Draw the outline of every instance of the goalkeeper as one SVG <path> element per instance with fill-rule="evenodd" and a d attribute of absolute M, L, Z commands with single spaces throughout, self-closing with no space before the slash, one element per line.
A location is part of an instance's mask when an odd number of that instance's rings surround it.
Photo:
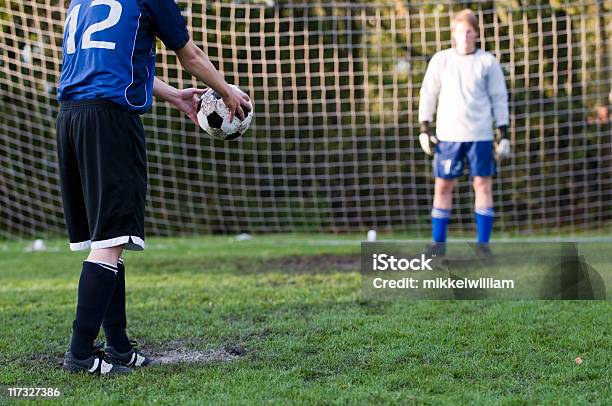
<path fill-rule="evenodd" d="M 510 143 L 508 139 L 508 95 L 501 66 L 493 55 L 476 47 L 476 41 L 479 30 L 477 18 L 471 10 L 465 9 L 455 15 L 451 27 L 452 48 L 437 52 L 429 62 L 420 93 L 419 115 L 420 129 L 419 142 L 425 153 L 434 157 L 433 164 L 435 183 L 432 217 L 432 252 L 444 256 L 448 225 L 451 214 L 452 194 L 456 179 L 462 176 L 464 168 L 467 164 L 475 194 L 475 215 L 477 231 L 478 250 L 483 254 L 489 254 L 488 243 L 491 235 L 495 213 L 492 192 L 492 177 L 496 172 L 496 160 L 508 157 L 510 153 Z M 497 143 L 494 144 L 493 121 L 498 129 Z M 431 128 L 437 105 L 435 134 Z"/>

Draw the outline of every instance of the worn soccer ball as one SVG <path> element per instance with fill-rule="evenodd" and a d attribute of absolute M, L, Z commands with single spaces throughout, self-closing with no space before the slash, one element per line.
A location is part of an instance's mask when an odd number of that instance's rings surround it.
<path fill-rule="evenodd" d="M 242 122 L 236 115 L 230 123 L 229 116 L 229 110 L 225 105 L 220 95 L 212 89 L 208 89 L 201 97 L 197 116 L 200 127 L 209 135 L 213 138 L 223 140 L 233 140 L 242 136 L 249 129 L 253 116 L 253 109 L 251 105 L 248 109 L 243 109 L 246 116 Z M 236 88 L 236 86 L 232 85 L 231 86 Z"/>

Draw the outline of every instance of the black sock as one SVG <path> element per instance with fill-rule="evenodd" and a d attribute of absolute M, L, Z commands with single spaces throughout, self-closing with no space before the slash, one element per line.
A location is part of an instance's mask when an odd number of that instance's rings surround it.
<path fill-rule="evenodd" d="M 94 342 L 99 332 L 103 318 L 112 296 L 115 284 L 117 268 L 111 265 L 105 263 L 84 261 L 79 283 L 78 292 L 78 301 L 76 314 L 76 318 L 73 323 L 73 329 L 70 350 L 77 359 L 85 359 L 92 355 L 94 348 Z"/>
<path fill-rule="evenodd" d="M 102 323 L 108 345 L 114 347 L 118 352 L 123 353 L 130 351 L 132 347 L 127 336 L 126 331 L 127 322 L 126 317 L 125 292 L 125 267 L 121 258 L 120 258 L 117 265 L 118 270 L 116 283 L 111 301 L 108 307 Z"/>

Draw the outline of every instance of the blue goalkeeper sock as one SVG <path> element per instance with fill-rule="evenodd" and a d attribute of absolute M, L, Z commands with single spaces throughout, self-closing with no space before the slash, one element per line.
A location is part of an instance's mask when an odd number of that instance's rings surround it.
<path fill-rule="evenodd" d="M 433 241 L 441 243 L 446 242 L 447 226 L 448 226 L 451 210 L 452 209 L 440 209 L 434 207 L 431 212 L 432 222 L 432 237 Z"/>
<path fill-rule="evenodd" d="M 493 206 L 488 208 L 480 209 L 475 209 L 475 215 L 477 227 L 477 237 L 478 243 L 487 243 L 489 242 L 493 226 L 494 218 L 495 214 Z"/>

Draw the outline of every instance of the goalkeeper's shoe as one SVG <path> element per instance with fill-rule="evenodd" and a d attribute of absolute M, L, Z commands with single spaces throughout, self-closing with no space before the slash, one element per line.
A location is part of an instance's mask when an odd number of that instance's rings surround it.
<path fill-rule="evenodd" d="M 493 255 L 490 248 L 488 243 L 477 243 L 474 249 L 476 256 L 483 258 L 491 258 Z"/>
<path fill-rule="evenodd" d="M 130 368 L 118 364 L 108 359 L 104 351 L 100 348 L 96 348 L 90 357 L 82 360 L 77 359 L 70 351 L 66 352 L 62 365 L 63 368 L 71 372 L 84 372 L 95 375 L 113 375 L 128 374 L 132 372 Z"/>
<path fill-rule="evenodd" d="M 111 346 L 107 346 L 105 349 L 106 356 L 114 363 L 127 367 L 131 368 L 148 366 L 152 364 L 153 360 L 145 355 L 137 349 L 137 345 L 136 341 L 130 341 L 132 348 L 130 351 L 123 353 L 118 352 L 115 348 Z"/>
<path fill-rule="evenodd" d="M 432 242 L 427 245 L 427 246 L 424 254 L 429 257 L 435 256 L 440 257 L 442 257 L 446 255 L 446 243 L 442 242 Z"/>

